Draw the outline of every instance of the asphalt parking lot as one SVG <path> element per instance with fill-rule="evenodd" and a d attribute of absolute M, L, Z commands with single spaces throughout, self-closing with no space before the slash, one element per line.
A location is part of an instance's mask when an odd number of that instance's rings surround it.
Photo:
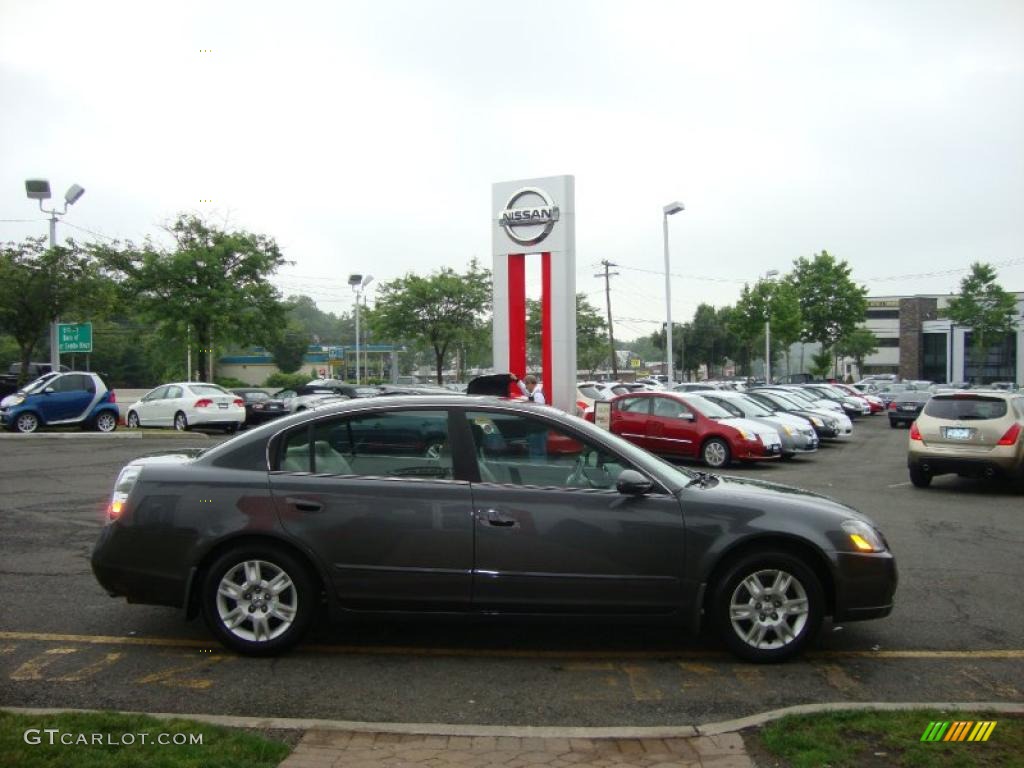
<path fill-rule="evenodd" d="M 885 620 L 826 627 L 816 649 L 800 660 L 779 666 L 741 665 L 709 638 L 688 638 L 665 626 L 472 622 L 369 622 L 342 627 L 320 626 L 298 651 L 278 659 L 245 659 L 221 651 L 199 621 L 187 623 L 172 609 L 128 605 L 103 593 L 87 563 L 113 477 L 125 460 L 161 449 L 208 446 L 222 436 L 96 440 L 0 439 L 0 574 L 6 587 L 0 601 L 0 705 L 90 707 L 171 712 L 331 718 L 347 720 L 535 725 L 667 725 L 721 720 L 788 705 L 825 701 L 1021 701 L 1024 696 L 1024 617 L 1017 590 L 1024 537 L 1024 497 L 1001 485 L 952 477 L 938 477 L 926 491 L 911 487 L 905 467 L 906 430 L 891 430 L 883 414 L 858 420 L 853 438 L 792 462 L 729 469 L 731 473 L 793 485 L 827 494 L 867 512 L 879 522 L 899 560 L 900 579 L 895 612 Z"/>

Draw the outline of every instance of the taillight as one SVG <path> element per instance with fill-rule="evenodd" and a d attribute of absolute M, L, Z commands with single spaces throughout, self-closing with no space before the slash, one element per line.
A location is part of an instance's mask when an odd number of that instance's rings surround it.
<path fill-rule="evenodd" d="M 113 390 L 109 390 L 109 400 L 108 402 L 115 404 L 117 403 L 116 392 Z"/>
<path fill-rule="evenodd" d="M 998 442 L 997 446 L 1011 446 L 1015 444 L 1021 432 L 1021 427 L 1019 423 L 1014 423 L 1006 432 Z"/>
<path fill-rule="evenodd" d="M 233 405 L 237 406 L 244 407 L 245 403 L 244 399 L 238 398 L 237 398 L 233 400 Z"/>
<path fill-rule="evenodd" d="M 888 406 L 889 411 L 890 410 L 896 410 L 896 403 L 895 401 L 891 401 Z"/>
<path fill-rule="evenodd" d="M 203 398 L 195 402 L 194 407 L 199 408 L 203 408 L 210 407 L 213 403 L 212 399 L 207 398 Z"/>
<path fill-rule="evenodd" d="M 921 441 L 922 437 L 915 420 L 911 425 L 910 434 L 909 436 L 911 440 Z"/>
<path fill-rule="evenodd" d="M 116 481 L 110 502 L 107 509 L 107 522 L 112 522 L 119 519 L 123 514 L 128 497 L 141 471 L 141 467 L 129 465 L 121 470 Z"/>

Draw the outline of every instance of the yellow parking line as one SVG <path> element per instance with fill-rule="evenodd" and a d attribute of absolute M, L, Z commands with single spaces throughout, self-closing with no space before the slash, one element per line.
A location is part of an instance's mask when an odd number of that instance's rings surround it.
<path fill-rule="evenodd" d="M 298 652 L 352 655 L 396 655 L 430 657 L 446 656 L 450 657 L 572 659 L 679 659 L 683 658 L 720 659 L 732 658 L 727 652 L 699 649 L 685 650 L 600 650 L 590 651 L 535 649 L 503 649 L 353 645 L 310 644 L 297 647 Z M 102 645 L 125 645 L 209 649 L 215 645 L 214 640 L 199 640 L 183 638 L 139 637 L 0 631 L 0 641 L 32 641 Z M 988 649 L 951 651 L 938 650 L 840 651 L 813 651 L 806 654 L 809 660 L 855 658 L 896 660 L 903 659 L 940 660 L 945 659 L 974 659 L 1015 660 L 1024 659 L 1024 649 Z"/>

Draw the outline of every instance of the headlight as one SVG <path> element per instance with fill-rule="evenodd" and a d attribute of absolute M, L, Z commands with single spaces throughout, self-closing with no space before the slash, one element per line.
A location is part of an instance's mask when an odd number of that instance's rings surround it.
<path fill-rule="evenodd" d="M 7 404 L 10 407 L 16 406 L 21 404 L 25 402 L 25 396 L 21 395 L 13 395 Z"/>
<path fill-rule="evenodd" d="M 793 431 L 791 427 L 787 425 L 783 425 L 782 429 L 787 435 L 791 436 L 793 435 Z"/>
<path fill-rule="evenodd" d="M 748 431 L 742 428 L 737 428 L 742 438 L 748 441 L 757 441 L 760 437 L 756 434 Z"/>
<path fill-rule="evenodd" d="M 849 519 L 842 522 L 842 528 L 846 534 L 850 543 L 857 552 L 883 552 L 886 548 L 884 541 L 877 531 L 869 525 L 859 520 Z"/>
<path fill-rule="evenodd" d="M 810 420 L 813 425 L 819 427 L 823 427 L 824 423 L 822 419 L 816 416 L 809 416 Z"/>

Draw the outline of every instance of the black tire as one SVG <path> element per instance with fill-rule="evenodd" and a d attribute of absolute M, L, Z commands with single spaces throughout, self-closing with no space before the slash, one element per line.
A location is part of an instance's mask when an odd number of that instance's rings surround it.
<path fill-rule="evenodd" d="M 178 431 L 187 431 L 191 428 L 189 424 L 186 415 L 180 411 L 175 414 L 173 424 L 174 428 Z"/>
<path fill-rule="evenodd" d="M 101 433 L 111 433 L 117 430 L 117 418 L 111 411 L 103 411 L 92 420 L 92 428 Z"/>
<path fill-rule="evenodd" d="M 911 482 L 915 487 L 921 488 L 925 488 L 929 486 L 933 476 L 918 465 L 914 464 L 909 466 L 909 474 Z"/>
<path fill-rule="evenodd" d="M 796 454 L 794 453 L 785 453 L 780 456 L 783 461 L 791 461 L 795 458 Z"/>
<path fill-rule="evenodd" d="M 237 423 L 229 425 L 224 428 L 224 432 L 229 435 L 234 434 L 238 431 L 239 427 Z"/>
<path fill-rule="evenodd" d="M 41 423 L 37 415 L 30 411 L 27 411 L 20 414 L 14 419 L 13 426 L 16 431 L 22 433 L 33 433 L 37 431 Z"/>
<path fill-rule="evenodd" d="M 126 419 L 126 427 L 130 429 L 137 429 L 141 426 L 139 418 L 137 412 L 131 411 L 128 415 Z"/>
<path fill-rule="evenodd" d="M 717 469 L 728 467 L 732 460 L 731 451 L 728 444 L 725 440 L 716 437 L 708 440 L 702 445 L 701 452 L 702 461 L 708 466 Z"/>
<path fill-rule="evenodd" d="M 204 619 L 211 631 L 223 645 L 241 654 L 253 656 L 267 656 L 279 654 L 291 648 L 302 639 L 309 627 L 317 610 L 318 598 L 315 579 L 311 575 L 308 567 L 289 553 L 269 544 L 256 544 L 237 547 L 222 554 L 207 570 L 202 582 L 201 607 Z M 275 570 L 286 574 L 292 585 L 280 595 L 285 600 L 294 600 L 294 617 L 288 627 L 270 639 L 254 640 L 235 633 L 251 634 L 256 625 L 246 617 L 235 630 L 229 629 L 221 617 L 221 611 L 234 608 L 257 617 L 264 616 L 269 623 L 277 621 L 273 614 L 276 608 L 252 610 L 244 604 L 246 598 L 255 601 L 260 599 L 252 589 L 242 594 L 240 601 L 224 596 L 223 605 L 220 601 L 219 589 L 226 575 L 237 571 L 245 562 L 262 562 L 262 576 L 275 575 Z M 271 625 L 271 632 L 276 632 L 282 622 L 275 627 Z"/>
<path fill-rule="evenodd" d="M 890 419 L 889 423 L 891 428 L 895 429 L 901 426 L 902 426 L 902 424 L 897 422 L 894 420 Z"/>
<path fill-rule="evenodd" d="M 817 575 L 802 559 L 786 551 L 765 550 L 748 553 L 730 565 L 713 589 L 710 611 L 714 624 L 726 646 L 738 657 L 756 663 L 772 663 L 784 661 L 798 654 L 816 637 L 824 617 L 825 603 L 823 589 Z M 806 613 L 788 618 L 784 612 L 770 613 L 777 606 L 773 603 L 762 613 L 756 613 L 763 605 L 741 584 L 754 577 L 764 586 L 763 578 L 771 580 L 773 573 L 783 572 L 793 579 L 780 601 L 791 600 L 794 608 L 799 608 L 801 599 L 806 601 Z M 785 625 L 792 637 L 787 639 L 773 627 L 764 628 L 763 635 L 764 647 L 756 647 L 741 636 L 740 631 L 757 631 L 763 614 L 764 620 L 777 626 Z M 730 607 L 735 594 L 740 601 L 743 595 L 750 595 L 751 619 L 737 618 L 737 626 L 732 622 Z"/>

